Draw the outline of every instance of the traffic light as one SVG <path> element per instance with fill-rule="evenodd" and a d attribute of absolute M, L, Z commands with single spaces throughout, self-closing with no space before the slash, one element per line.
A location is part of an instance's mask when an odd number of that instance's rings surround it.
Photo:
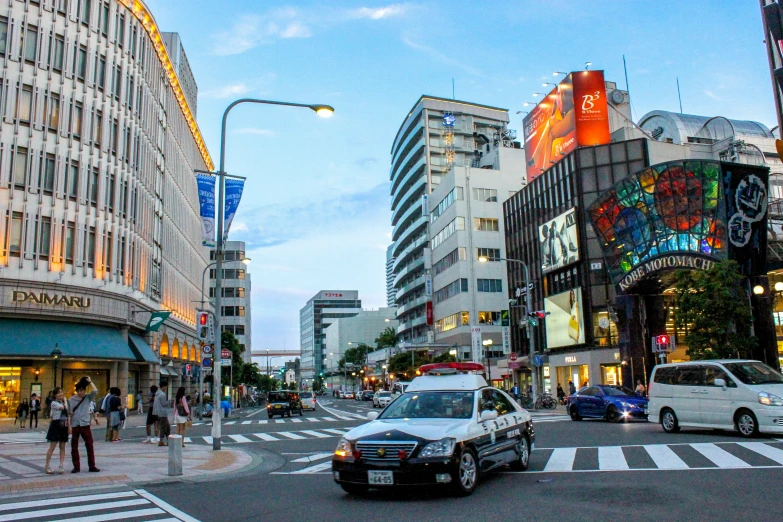
<path fill-rule="evenodd" d="M 282 367 L 280 369 L 280 374 L 283 375 L 285 374 L 285 369 L 286 368 Z"/>
<path fill-rule="evenodd" d="M 668 345 L 669 343 L 669 337 L 666 335 L 660 335 L 656 337 L 656 344 L 661 345 Z"/>
<path fill-rule="evenodd" d="M 197 311 L 196 322 L 196 333 L 199 340 L 207 343 L 213 341 L 213 332 L 214 326 L 211 314 L 207 311 Z"/>
<path fill-rule="evenodd" d="M 190 374 L 191 370 L 191 365 L 189 364 L 186 365 L 186 370 L 187 374 Z"/>
<path fill-rule="evenodd" d="M 550 315 L 550 312 L 540 310 L 538 311 L 528 312 L 528 324 L 532 326 L 538 326 L 538 320 L 543 320 L 548 315 Z"/>

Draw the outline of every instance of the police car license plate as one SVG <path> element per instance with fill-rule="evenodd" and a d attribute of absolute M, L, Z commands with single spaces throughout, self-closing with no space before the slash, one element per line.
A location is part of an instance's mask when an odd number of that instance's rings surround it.
<path fill-rule="evenodd" d="M 373 485 L 394 485 L 393 475 L 393 471 L 368 471 L 368 484 Z"/>

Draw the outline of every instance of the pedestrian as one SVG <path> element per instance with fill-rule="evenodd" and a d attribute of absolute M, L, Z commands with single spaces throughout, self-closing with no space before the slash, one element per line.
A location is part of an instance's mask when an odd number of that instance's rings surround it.
<path fill-rule="evenodd" d="M 95 409 L 95 403 L 94 401 L 90 401 L 90 414 L 91 422 L 94 421 L 96 425 L 99 425 L 99 423 Z"/>
<path fill-rule="evenodd" d="M 177 427 L 177 434 L 182 437 L 182 447 L 185 447 L 184 439 L 185 437 L 186 424 L 190 421 L 190 411 L 185 393 L 185 387 L 179 387 L 176 394 L 175 400 L 174 421 Z"/>
<path fill-rule="evenodd" d="M 564 404 L 565 393 L 561 385 L 559 384 L 558 384 L 556 393 L 558 398 L 558 401 L 562 404 Z"/>
<path fill-rule="evenodd" d="M 585 380 L 582 387 L 585 388 L 589 386 L 589 381 Z"/>
<path fill-rule="evenodd" d="M 153 414 L 153 406 L 155 397 L 158 387 L 153 384 L 150 388 L 150 395 L 148 403 L 148 407 L 146 425 L 146 431 L 147 437 L 141 442 L 146 443 L 158 443 L 158 417 Z M 152 437 L 154 428 L 154 437 Z"/>
<path fill-rule="evenodd" d="M 109 416 L 109 401 L 112 396 L 110 390 L 101 400 L 101 406 L 99 412 L 106 420 L 105 441 L 109 443 L 112 439 L 112 435 L 111 424 Z"/>
<path fill-rule="evenodd" d="M 41 408 L 41 402 L 36 393 L 31 394 L 30 409 L 30 419 L 29 428 L 33 430 L 33 419 L 35 419 L 35 427 L 37 430 L 38 424 L 38 413 Z"/>
<path fill-rule="evenodd" d="M 46 455 L 45 468 L 46 474 L 53 474 L 50 463 L 55 447 L 59 445 L 59 463 L 58 474 L 64 474 L 65 446 L 68 440 L 70 430 L 67 406 L 62 389 L 58 387 L 51 392 L 47 398 L 52 398 L 48 406 L 51 418 L 49 428 L 47 432 L 46 439 L 49 443 L 49 448 Z"/>
<path fill-rule="evenodd" d="M 121 390 L 117 387 L 110 387 L 110 393 L 111 395 L 108 402 L 108 414 L 107 418 L 110 425 L 112 434 L 111 437 L 111 442 L 118 442 L 122 439 L 119 438 L 119 431 L 122 420 L 123 420 L 122 409 Z"/>
<path fill-rule="evenodd" d="M 168 446 L 168 440 L 170 433 L 170 425 L 168 417 L 169 401 L 167 397 L 168 381 L 160 381 L 160 386 L 155 395 L 153 406 L 153 414 L 158 417 L 158 423 L 159 439 L 158 446 Z"/>
<path fill-rule="evenodd" d="M 49 392 L 49 393 L 45 401 L 46 409 L 44 413 L 44 418 L 48 418 L 51 416 L 50 407 L 51 403 L 54 399 L 52 392 Z"/>
<path fill-rule="evenodd" d="M 143 397 L 141 392 L 137 392 L 135 396 L 135 400 L 137 405 L 137 412 L 140 416 L 144 413 L 143 408 Z"/>
<path fill-rule="evenodd" d="M 569 391 L 569 395 L 574 395 L 572 394 L 576 393 L 576 389 L 574 384 L 573 381 L 569 380 L 568 383 Z"/>
<path fill-rule="evenodd" d="M 89 401 L 94 401 L 97 394 L 97 388 L 90 378 L 85 376 L 80 379 L 75 387 L 76 393 L 69 399 L 67 407 L 70 413 L 70 422 L 72 438 L 71 443 L 71 447 L 73 468 L 71 473 L 80 473 L 80 459 L 78 445 L 80 435 L 84 440 L 88 458 L 88 466 L 89 472 L 98 472 L 101 470 L 96 467 L 93 444 L 93 439 L 90 424 L 89 405 Z M 87 391 L 88 384 L 91 390 L 88 395 Z"/>
<path fill-rule="evenodd" d="M 646 389 L 645 385 L 640 381 L 642 380 L 637 380 L 637 385 L 635 390 L 638 395 L 642 396 L 646 396 Z"/>
<path fill-rule="evenodd" d="M 27 399 L 23 399 L 16 411 L 17 419 L 20 420 L 20 428 L 24 429 L 29 410 L 29 405 Z M 16 419 L 15 422 L 16 425 Z"/>
<path fill-rule="evenodd" d="M 223 412 L 224 416 L 224 418 L 229 418 L 231 411 L 231 405 L 229 401 L 229 397 L 227 395 L 220 404 L 220 406 Z"/>

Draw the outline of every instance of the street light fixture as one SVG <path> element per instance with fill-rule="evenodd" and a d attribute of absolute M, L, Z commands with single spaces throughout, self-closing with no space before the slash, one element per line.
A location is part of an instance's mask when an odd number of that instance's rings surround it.
<path fill-rule="evenodd" d="M 783 281 L 779 281 L 775 283 L 774 288 L 776 292 L 783 292 Z"/>
<path fill-rule="evenodd" d="M 588 70 L 590 65 L 592 65 L 592 62 L 588 61 L 586 62 L 585 63 L 585 70 Z"/>
<path fill-rule="evenodd" d="M 554 73 L 553 71 L 553 76 L 564 75 L 568 75 L 569 73 L 559 71 L 555 71 Z"/>
<path fill-rule="evenodd" d="M 62 351 L 58 348 L 58 343 L 56 342 L 54 350 L 50 353 L 53 360 L 54 372 L 54 381 L 53 388 L 56 388 L 56 380 L 59 360 L 62 355 Z"/>
<path fill-rule="evenodd" d="M 548 82 L 544 82 L 543 84 L 542 82 L 542 86 L 557 86 L 557 84 L 552 83 Z"/>
<path fill-rule="evenodd" d="M 759 285 L 755 285 L 753 288 L 753 293 L 756 295 L 763 295 L 765 291 L 763 286 Z"/>

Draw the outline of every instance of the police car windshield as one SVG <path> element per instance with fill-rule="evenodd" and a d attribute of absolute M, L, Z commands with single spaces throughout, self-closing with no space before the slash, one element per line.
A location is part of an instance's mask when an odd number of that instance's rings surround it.
<path fill-rule="evenodd" d="M 384 419 L 417 418 L 443 418 L 470 419 L 473 413 L 473 392 L 425 392 L 417 392 L 405 393 L 390 405 L 378 418 Z"/>

